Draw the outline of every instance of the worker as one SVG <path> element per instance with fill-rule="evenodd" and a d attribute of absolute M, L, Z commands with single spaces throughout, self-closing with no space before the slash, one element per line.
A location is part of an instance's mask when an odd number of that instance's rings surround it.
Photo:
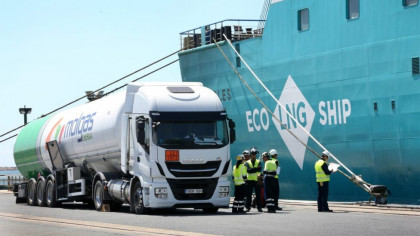
<path fill-rule="evenodd" d="M 328 169 L 328 166 L 326 162 L 327 162 L 331 154 L 327 151 L 324 151 L 322 154 L 321 159 L 316 162 L 315 165 L 316 180 L 318 187 L 318 197 L 317 201 L 318 207 L 318 212 L 333 212 L 333 210 L 330 210 L 328 204 L 328 194 L 329 188 L 330 174 L 333 172 Z"/>
<path fill-rule="evenodd" d="M 245 158 L 245 161 L 248 161 L 250 158 L 250 151 L 249 150 L 245 150 L 242 152 L 242 156 L 243 154 Z"/>
<path fill-rule="evenodd" d="M 276 210 L 283 210 L 278 205 L 279 194 L 280 190 L 278 179 L 278 174 L 279 176 L 280 170 L 279 163 L 277 158 L 278 154 L 276 150 L 275 149 L 271 149 L 269 152 L 270 155 L 272 160 L 275 161 L 276 165 L 276 177 L 275 175 L 276 180 L 276 184 L 274 190 L 274 202 Z"/>
<path fill-rule="evenodd" d="M 246 193 L 246 188 L 245 181 L 247 177 L 246 167 L 243 165 L 244 157 L 243 155 L 238 155 L 236 158 L 237 162 L 233 169 L 232 175 L 235 186 L 235 191 L 234 196 L 235 196 L 232 209 L 232 213 L 245 213 L 244 208 L 244 200 Z"/>
<path fill-rule="evenodd" d="M 249 212 L 251 207 L 252 194 L 255 189 L 256 202 L 256 204 L 258 211 L 258 212 L 262 212 L 261 205 L 261 186 L 258 182 L 258 176 L 261 175 L 261 171 L 262 167 L 260 162 L 256 157 L 259 152 L 258 152 L 257 148 L 253 147 L 250 150 L 250 160 L 249 160 L 245 162 L 245 166 L 247 169 L 247 179 L 246 183 L 247 187 L 246 204 L 246 211 Z"/>
<path fill-rule="evenodd" d="M 268 159 L 269 154 L 265 152 L 263 154 L 263 160 L 265 161 L 265 165 L 263 173 L 264 175 L 264 180 L 265 200 L 268 211 L 266 212 L 271 213 L 275 213 L 276 211 L 274 200 L 275 196 L 275 185 L 278 185 L 278 181 L 275 177 L 277 173 L 277 167 L 275 161 L 275 159 Z"/>

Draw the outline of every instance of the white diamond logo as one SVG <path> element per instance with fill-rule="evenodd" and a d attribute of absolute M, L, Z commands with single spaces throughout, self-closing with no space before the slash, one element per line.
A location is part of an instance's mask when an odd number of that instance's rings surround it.
<path fill-rule="evenodd" d="M 283 90 L 279 98 L 279 102 L 285 107 L 288 112 L 292 114 L 307 131 L 310 132 L 315 115 L 314 111 L 299 89 L 291 76 L 289 75 Z M 291 154 L 300 168 L 303 169 L 303 164 L 306 147 L 298 141 L 273 117 L 271 117 L 279 133 Z M 285 125 L 301 140 L 307 145 L 309 135 L 296 124 L 278 104 L 274 111 L 275 116 L 279 118 L 281 122 Z"/>

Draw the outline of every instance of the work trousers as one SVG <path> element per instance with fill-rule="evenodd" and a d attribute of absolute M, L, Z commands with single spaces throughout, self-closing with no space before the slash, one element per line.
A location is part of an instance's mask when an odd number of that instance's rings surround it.
<path fill-rule="evenodd" d="M 257 208 L 260 209 L 261 209 L 261 187 L 262 186 L 258 185 L 258 181 L 247 181 L 247 185 L 246 202 L 246 208 L 249 209 L 251 208 L 252 194 L 255 188 L 256 204 Z"/>
<path fill-rule="evenodd" d="M 278 206 L 279 192 L 280 190 L 279 183 L 277 178 L 275 178 L 276 184 L 274 186 L 274 202 L 276 209 Z"/>
<path fill-rule="evenodd" d="M 317 202 L 318 206 L 318 211 L 327 211 L 329 210 L 328 201 L 329 183 L 328 181 L 326 182 L 317 182 L 318 188 L 318 198 Z"/>
<path fill-rule="evenodd" d="M 265 176 L 264 179 L 264 185 L 266 206 L 268 210 L 268 212 L 276 212 L 276 207 L 274 202 L 275 196 L 275 192 L 276 184 L 278 187 L 278 183 L 277 179 L 271 176 Z"/>
<path fill-rule="evenodd" d="M 244 184 L 240 185 L 235 185 L 235 197 L 233 202 L 232 213 L 240 213 L 244 212 L 244 199 L 246 195 L 246 185 Z"/>

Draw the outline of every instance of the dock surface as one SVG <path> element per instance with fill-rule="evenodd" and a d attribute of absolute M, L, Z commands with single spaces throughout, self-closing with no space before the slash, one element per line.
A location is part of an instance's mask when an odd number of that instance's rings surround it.
<path fill-rule="evenodd" d="M 280 205 L 284 209 L 274 214 L 266 213 L 258 213 L 255 208 L 245 215 L 232 215 L 229 209 L 221 209 L 215 214 L 205 214 L 200 210 L 188 209 L 166 210 L 156 210 L 148 215 L 140 215 L 130 214 L 128 206 L 124 206 L 120 212 L 99 212 L 88 206 L 78 203 L 68 203 L 56 208 L 29 206 L 25 204 L 15 204 L 15 197 L 9 192 L 0 190 L 0 223 L 1 235 L 125 235 L 260 235 L 341 235 L 367 235 L 371 234 L 380 235 L 420 235 L 420 208 L 415 206 L 373 206 L 344 203 L 330 203 L 330 207 L 335 213 L 317 213 L 315 202 L 289 201 L 281 201 Z"/>

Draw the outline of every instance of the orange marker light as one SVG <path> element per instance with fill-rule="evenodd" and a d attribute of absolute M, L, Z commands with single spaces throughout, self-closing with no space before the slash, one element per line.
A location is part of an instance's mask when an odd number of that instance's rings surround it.
<path fill-rule="evenodd" d="M 166 150 L 165 153 L 165 161 L 179 161 L 179 150 Z"/>

